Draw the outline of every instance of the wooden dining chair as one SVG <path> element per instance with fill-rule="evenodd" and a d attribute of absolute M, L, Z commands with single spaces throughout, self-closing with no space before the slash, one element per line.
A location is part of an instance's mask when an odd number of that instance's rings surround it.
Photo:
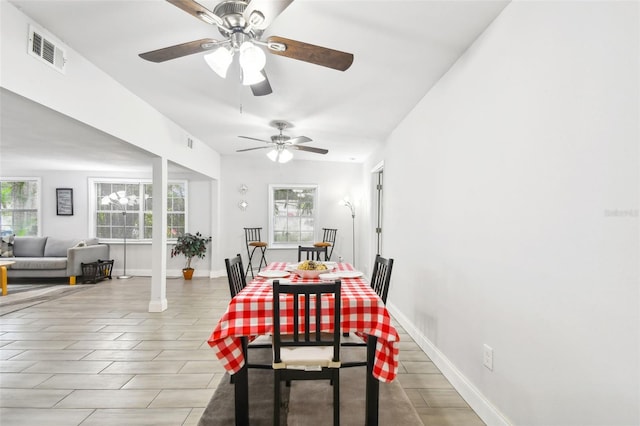
<path fill-rule="evenodd" d="M 340 373 L 341 297 L 341 281 L 317 284 L 280 284 L 280 280 L 273 280 L 273 358 L 274 380 L 274 426 L 280 426 L 281 382 L 296 380 L 329 380 L 333 388 L 333 424 L 340 425 Z M 328 308 L 333 326 L 332 332 L 323 332 L 321 328 L 321 316 L 315 313 L 325 312 L 321 305 L 323 300 L 330 302 Z M 283 321 L 281 317 L 281 303 L 288 299 L 293 306 L 292 313 L 292 321 Z M 331 328 L 331 324 L 324 324 L 325 327 Z"/>
<path fill-rule="evenodd" d="M 394 260 L 390 258 L 388 259 L 377 254 L 375 259 L 372 277 L 370 283 L 371 286 L 385 304 L 386 304 Z M 367 343 L 363 339 L 352 333 L 344 333 L 342 340 L 341 345 L 347 347 L 357 346 L 366 347 Z M 343 368 L 368 365 L 366 361 L 356 361 L 352 362 L 346 362 L 342 364 Z"/>
<path fill-rule="evenodd" d="M 225 263 L 227 274 L 230 293 L 231 298 L 233 298 L 241 291 L 245 288 L 247 283 L 242 261 L 241 255 L 237 254 L 234 258 L 225 258 Z M 270 348 L 272 347 L 271 336 L 257 336 L 253 341 L 249 342 L 247 338 L 243 339 L 243 348 L 245 355 L 245 361 L 247 364 L 248 368 L 270 369 L 272 365 L 266 364 L 254 364 L 249 362 L 249 356 L 248 349 Z M 230 379 L 234 379 L 232 375 Z"/>
<path fill-rule="evenodd" d="M 298 246 L 298 262 L 304 260 L 308 260 L 321 261 L 323 257 L 320 255 L 324 254 L 324 260 L 326 261 L 328 260 L 327 255 L 327 246 L 319 247 L 312 247 Z M 306 257 L 303 259 L 303 254 Z"/>
<path fill-rule="evenodd" d="M 334 249 L 337 232 L 337 229 L 331 228 L 322 228 L 323 232 L 323 236 L 322 241 L 314 243 L 314 247 L 327 247 L 328 251 L 325 260 L 329 261 L 331 258 Z"/>

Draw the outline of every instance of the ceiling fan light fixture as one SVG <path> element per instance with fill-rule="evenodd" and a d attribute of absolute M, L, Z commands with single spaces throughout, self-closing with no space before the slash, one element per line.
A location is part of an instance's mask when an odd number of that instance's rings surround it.
<path fill-rule="evenodd" d="M 251 42 L 249 41 L 245 41 L 240 45 L 239 50 L 240 55 L 239 60 L 240 65 L 244 71 L 260 71 L 266 66 L 266 56 L 263 50 Z"/>
<path fill-rule="evenodd" d="M 281 163 L 285 163 L 289 161 L 293 158 L 293 154 L 286 149 L 282 147 L 278 147 L 273 149 L 266 154 L 271 161 Z"/>
<path fill-rule="evenodd" d="M 280 154 L 278 161 L 281 163 L 285 163 L 289 161 L 293 158 L 293 155 L 289 150 L 285 149 L 281 151 Z"/>
<path fill-rule="evenodd" d="M 261 71 L 257 71 L 249 70 L 249 71 L 242 69 L 242 84 L 246 86 L 251 86 L 262 82 L 266 79 L 264 75 Z"/>
<path fill-rule="evenodd" d="M 277 149 L 273 149 L 266 154 L 269 159 L 274 162 L 276 162 L 278 159 L 278 153 Z"/>
<path fill-rule="evenodd" d="M 204 58 L 209 67 L 217 74 L 224 79 L 225 78 L 230 65 L 233 59 L 233 52 L 229 49 L 223 46 L 215 50 L 211 53 L 204 56 Z"/>

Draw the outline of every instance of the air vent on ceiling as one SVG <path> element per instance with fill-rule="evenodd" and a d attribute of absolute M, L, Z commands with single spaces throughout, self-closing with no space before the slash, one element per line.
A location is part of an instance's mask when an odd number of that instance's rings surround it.
<path fill-rule="evenodd" d="M 51 66 L 63 74 L 65 72 L 66 58 L 65 52 L 56 42 L 52 41 L 50 37 L 44 35 L 42 31 L 30 25 L 29 30 L 29 53 L 33 56 L 38 58 Z"/>

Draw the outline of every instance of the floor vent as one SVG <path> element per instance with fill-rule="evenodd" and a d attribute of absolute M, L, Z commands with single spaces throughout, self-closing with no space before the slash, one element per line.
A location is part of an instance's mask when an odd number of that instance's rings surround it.
<path fill-rule="evenodd" d="M 43 35 L 43 32 L 31 26 L 29 28 L 29 53 L 33 56 L 38 58 L 51 66 L 63 74 L 65 72 L 66 58 L 65 51 L 49 38 Z"/>

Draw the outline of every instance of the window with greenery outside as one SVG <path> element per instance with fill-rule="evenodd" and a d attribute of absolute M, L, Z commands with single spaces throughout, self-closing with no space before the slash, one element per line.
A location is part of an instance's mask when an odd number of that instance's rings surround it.
<path fill-rule="evenodd" d="M 18 236 L 37 236 L 39 232 L 39 225 L 38 221 L 40 197 L 39 181 L 36 179 L 31 180 L 4 180 L 0 182 L 0 229 L 2 237 L 14 234 Z"/>
<path fill-rule="evenodd" d="M 123 239 L 125 231 L 127 239 L 150 240 L 152 237 L 153 217 L 152 211 L 153 185 L 147 182 L 108 182 L 103 181 L 95 183 L 96 235 L 99 239 Z M 167 238 L 174 239 L 184 233 L 186 216 L 186 182 L 170 182 L 167 187 Z M 138 202 L 126 206 L 126 232 L 123 228 L 124 220 L 121 207 L 115 205 L 101 205 L 101 198 L 117 191 L 124 191 L 128 195 L 134 195 Z"/>
<path fill-rule="evenodd" d="M 315 232 L 317 187 L 308 185 L 294 185 L 280 186 L 270 185 L 270 196 L 272 208 L 270 235 L 271 244 L 286 247 L 291 247 L 313 243 Z"/>

